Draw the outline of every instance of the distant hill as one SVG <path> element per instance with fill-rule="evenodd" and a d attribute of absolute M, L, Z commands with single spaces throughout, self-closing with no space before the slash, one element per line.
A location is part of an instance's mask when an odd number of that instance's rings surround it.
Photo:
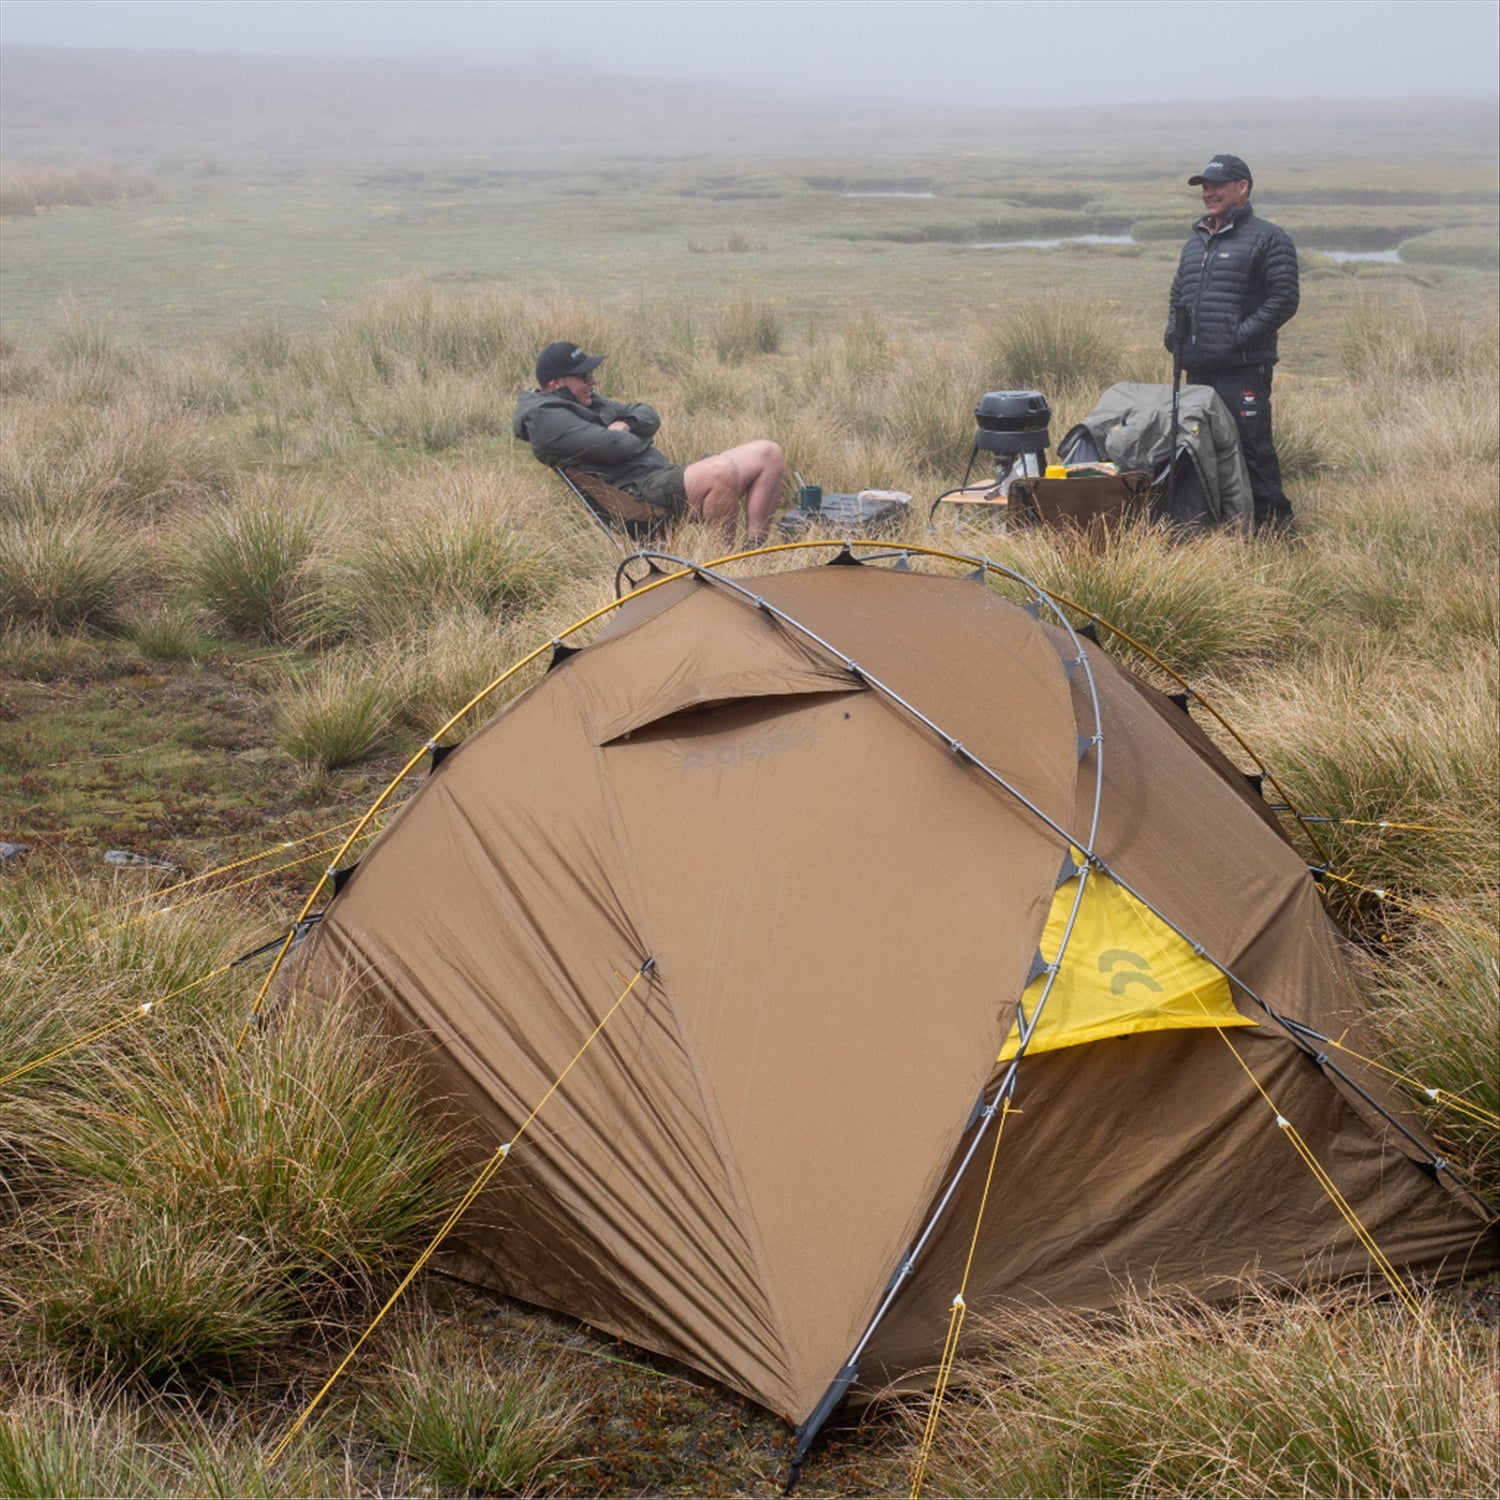
<path fill-rule="evenodd" d="M 650 150 L 739 155 L 809 151 L 858 153 L 928 140 L 953 145 L 967 140 L 987 151 L 1018 143 L 1102 132 L 1191 142 L 1193 153 L 1232 138 L 1313 132 L 1355 147 L 1363 132 L 1399 130 L 1494 151 L 1496 104 L 1451 101 L 1162 104 L 1014 112 L 989 105 L 982 80 L 969 83 L 951 107 L 874 95 L 609 75 L 557 54 L 538 54 L 522 67 L 440 60 L 0 47 L 0 137 L 7 160 L 70 161 L 96 156 L 147 167 L 163 157 L 304 153 L 393 155 L 399 153 L 485 154 L 503 149 Z"/>

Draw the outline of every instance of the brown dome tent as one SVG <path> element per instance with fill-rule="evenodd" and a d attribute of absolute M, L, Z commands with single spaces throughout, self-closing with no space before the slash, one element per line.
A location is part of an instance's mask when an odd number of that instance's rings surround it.
<path fill-rule="evenodd" d="M 353 984 L 414 1047 L 437 1095 L 462 1109 L 481 1160 L 546 1104 L 448 1246 L 462 1275 L 683 1361 L 799 1424 L 804 1446 L 838 1398 L 929 1369 L 941 1350 L 998 1127 L 1005 1124 L 966 1299 L 1108 1308 L 1127 1278 L 1214 1292 L 1247 1271 L 1294 1279 L 1372 1274 L 1372 1244 L 1403 1272 L 1451 1276 L 1497 1263 L 1486 1215 L 1333 1037 L 1357 1046 L 1360 1008 L 1343 952 L 1308 870 L 1257 793 L 1186 713 L 1077 634 L 1043 596 L 1022 608 L 974 576 L 937 576 L 845 549 L 839 563 L 742 580 L 698 569 L 627 597 L 597 641 L 571 653 L 442 761 L 340 886 L 298 958 L 302 986 Z M 1294 1145 L 1325 1168 L 1350 1212 L 1338 1210 Z"/>

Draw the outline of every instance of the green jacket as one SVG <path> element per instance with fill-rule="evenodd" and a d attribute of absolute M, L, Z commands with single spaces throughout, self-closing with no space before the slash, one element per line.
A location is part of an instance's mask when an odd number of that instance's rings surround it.
<path fill-rule="evenodd" d="M 520 394 L 513 419 L 514 435 L 529 442 L 538 461 L 551 466 L 574 466 L 627 490 L 649 475 L 672 465 L 654 446 L 653 439 L 660 427 L 660 417 L 652 407 L 643 403 L 621 403 L 596 395 L 591 406 L 584 407 L 563 391 L 526 390 Z M 629 424 L 630 431 L 609 431 L 609 423 L 623 420 Z"/>
<path fill-rule="evenodd" d="M 1176 451 L 1190 455 L 1208 523 L 1247 531 L 1254 519 L 1254 501 L 1234 419 L 1212 387 L 1185 384 L 1180 390 Z M 1125 469 L 1164 475 L 1171 448 L 1171 387 L 1127 382 L 1109 387 L 1083 422 L 1099 455 Z"/>

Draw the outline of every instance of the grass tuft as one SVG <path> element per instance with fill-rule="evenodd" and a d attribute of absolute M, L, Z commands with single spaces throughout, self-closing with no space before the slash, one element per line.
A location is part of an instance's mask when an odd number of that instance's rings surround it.
<path fill-rule="evenodd" d="M 132 611 L 125 619 L 123 630 L 131 643 L 147 658 L 155 661 L 177 663 L 190 663 L 199 659 L 209 648 L 209 643 L 202 630 L 195 611 L 178 606 L 160 605 L 150 609 Z"/>
<path fill-rule="evenodd" d="M 1467 1111 L 1478 1110 L 1500 1118 L 1500 948 L 1495 933 L 1496 892 L 1492 888 L 1463 903 L 1445 903 L 1441 913 L 1450 925 L 1434 925 L 1399 947 L 1369 978 L 1373 1022 L 1391 1066 L 1411 1081 L 1411 1089 L 1446 1157 L 1463 1164 L 1467 1182 L 1492 1203 L 1500 1199 L 1500 1133 Z M 1448 1099 L 1433 1099 L 1426 1091 L 1437 1090 Z"/>
<path fill-rule="evenodd" d="M 98 508 L 85 508 L 71 515 L 35 514 L 29 517 L 0 521 L 0 627 L 32 624 L 50 632 L 113 625 L 132 601 L 145 577 L 145 560 L 137 540 L 122 533 Z"/>
<path fill-rule="evenodd" d="M 988 379 L 995 388 L 1034 389 L 1052 393 L 1082 385 L 1098 392 L 1120 378 L 1126 352 L 1117 319 L 1107 309 L 1072 298 L 1050 295 L 1002 309 L 988 336 Z"/>
<path fill-rule="evenodd" d="M 535 1363 L 499 1368 L 481 1345 L 429 1325 L 414 1329 L 393 1353 L 384 1379 L 369 1392 L 364 1415 L 377 1436 L 444 1491 L 517 1496 L 534 1493 L 540 1484 L 564 1470 L 582 1407 L 562 1382 Z"/>
<path fill-rule="evenodd" d="M 316 770 L 328 771 L 357 763 L 381 747 L 393 724 L 393 686 L 378 670 L 373 672 L 365 660 L 353 654 L 336 654 L 321 661 L 304 680 L 285 694 L 281 703 L 277 741 L 287 753 Z"/>
<path fill-rule="evenodd" d="M 976 1362 L 964 1373 L 970 1403 L 950 1402 L 929 1487 L 941 1493 L 1074 1496 L 1359 1495 L 1473 1495 L 1495 1492 L 1500 1482 L 1500 1341 L 1493 1327 L 1475 1326 L 1452 1308 L 1430 1302 L 1418 1321 L 1392 1303 L 1251 1292 L 1226 1307 L 1133 1295 L 1117 1320 L 1104 1323 L 1050 1309 L 1040 1332 L 1035 1317 L 1004 1322 L 992 1331 L 1005 1342 L 992 1362 Z"/>
<path fill-rule="evenodd" d="M 1102 537 L 1094 533 L 1013 532 L 1006 540 L 1002 558 L 1040 585 L 1100 615 L 1185 676 L 1210 666 L 1261 658 L 1285 643 L 1296 626 L 1297 608 L 1265 554 L 1235 538 L 1214 533 L 1188 542 L 1175 541 L 1167 531 L 1140 527 Z M 1140 657 L 1121 646 L 1127 660 Z"/>
<path fill-rule="evenodd" d="M 299 497 L 261 487 L 236 505 L 224 506 L 203 516 L 188 533 L 181 546 L 179 569 L 190 598 L 233 635 L 272 640 L 292 638 L 298 633 L 310 584 L 309 573 L 322 519 L 317 503 L 303 503 Z"/>

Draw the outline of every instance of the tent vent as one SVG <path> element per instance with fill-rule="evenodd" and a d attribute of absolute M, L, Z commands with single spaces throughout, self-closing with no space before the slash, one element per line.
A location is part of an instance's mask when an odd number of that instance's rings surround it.
<path fill-rule="evenodd" d="M 454 744 L 433 744 L 431 748 L 431 771 L 435 771 L 438 767 L 458 746 Z"/>
<path fill-rule="evenodd" d="M 552 654 L 546 671 L 550 672 L 568 658 L 579 653 L 582 648 L 569 646 L 554 640 Z"/>

